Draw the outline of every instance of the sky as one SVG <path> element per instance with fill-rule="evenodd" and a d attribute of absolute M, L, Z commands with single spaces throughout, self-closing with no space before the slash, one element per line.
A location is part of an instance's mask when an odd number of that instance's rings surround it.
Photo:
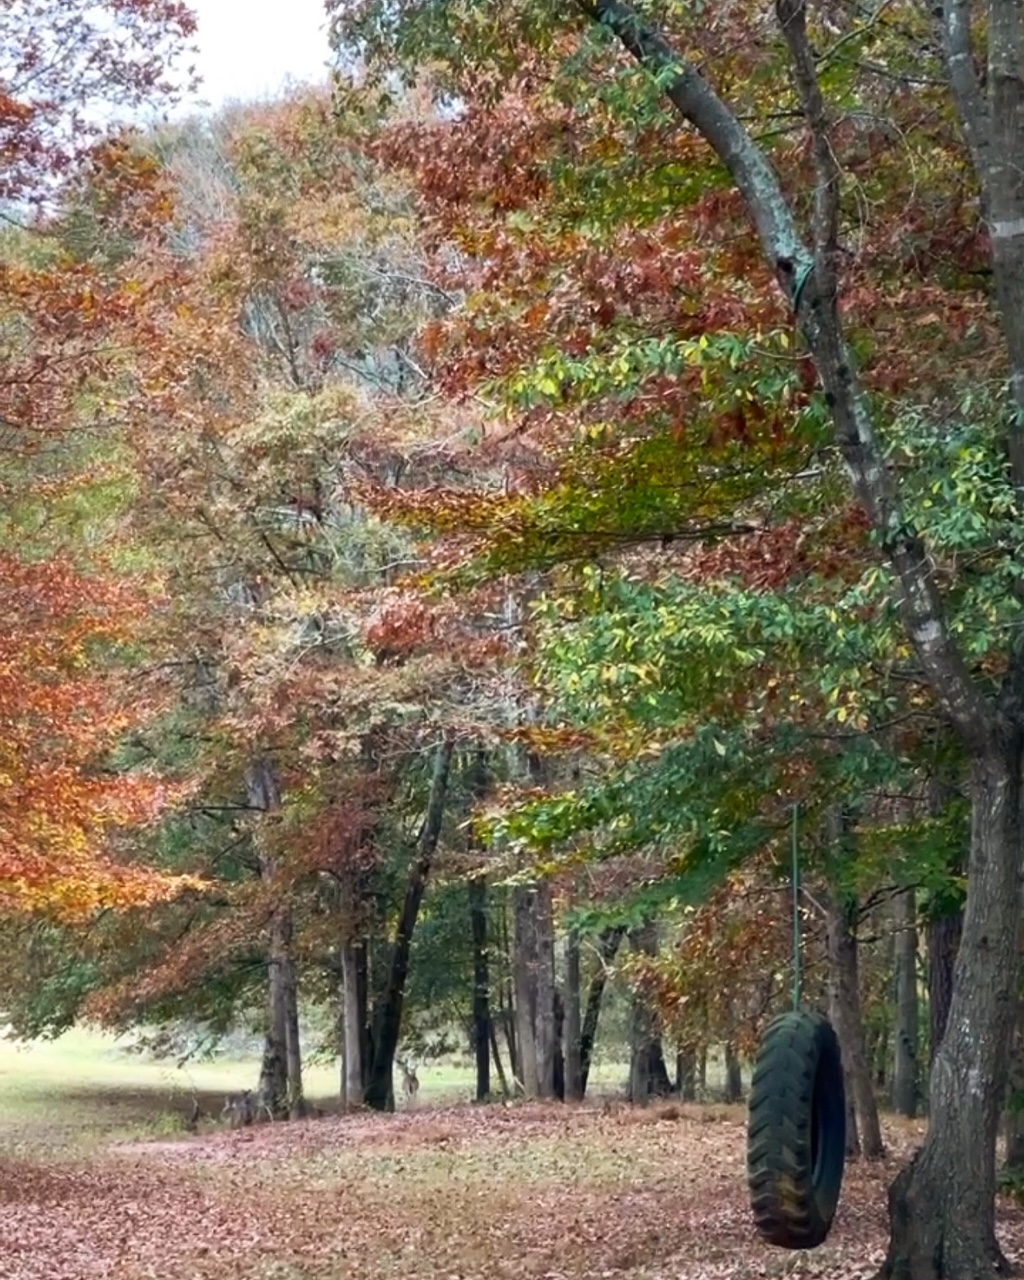
<path fill-rule="evenodd" d="M 187 0 L 198 19 L 198 68 L 204 80 L 197 99 L 216 107 L 228 99 L 249 99 L 278 93 L 287 79 L 318 82 L 326 79 L 329 54 L 323 0 Z"/>

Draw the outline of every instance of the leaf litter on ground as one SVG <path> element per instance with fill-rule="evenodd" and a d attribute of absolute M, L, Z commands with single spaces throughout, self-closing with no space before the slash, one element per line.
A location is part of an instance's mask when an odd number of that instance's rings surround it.
<path fill-rule="evenodd" d="M 394 1116 L 361 1114 L 168 1139 L 117 1141 L 87 1155 L 44 1153 L 0 1160 L 0 1276 L 5 1280 L 353 1280 L 725 1280 L 794 1277 L 857 1280 L 873 1275 L 885 1254 L 886 1187 L 920 1136 L 920 1127 L 893 1122 L 887 1126 L 888 1157 L 881 1163 L 850 1162 L 837 1221 L 826 1245 L 810 1253 L 789 1253 L 761 1244 L 752 1228 L 744 1179 L 744 1117 L 741 1109 L 664 1105 L 645 1108 L 528 1105 L 413 1109 Z M 1024 1213 L 1007 1202 L 999 1213 L 1003 1244 L 1012 1258 L 1024 1258 Z"/>

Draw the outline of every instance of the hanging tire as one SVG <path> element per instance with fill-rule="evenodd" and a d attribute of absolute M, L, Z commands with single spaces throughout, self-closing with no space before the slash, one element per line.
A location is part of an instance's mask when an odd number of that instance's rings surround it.
<path fill-rule="evenodd" d="M 769 1243 L 787 1249 L 814 1249 L 828 1236 L 838 1202 L 845 1164 L 846 1106 L 840 1048 L 833 1026 L 819 1013 L 788 1012 L 775 1018 L 766 1029 L 755 1062 L 749 1101 L 747 1159 L 751 1207 L 758 1232 Z"/>

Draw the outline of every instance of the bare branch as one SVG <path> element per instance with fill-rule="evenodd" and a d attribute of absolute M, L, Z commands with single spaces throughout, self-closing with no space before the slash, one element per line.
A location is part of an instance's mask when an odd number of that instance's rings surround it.
<path fill-rule="evenodd" d="M 828 117 L 807 35 L 805 0 L 776 0 L 776 14 L 790 50 L 797 87 L 812 140 L 816 183 L 813 233 L 816 279 L 823 304 L 835 315 L 838 291 L 836 260 L 838 241 L 838 215 L 841 172 L 831 144 Z"/>

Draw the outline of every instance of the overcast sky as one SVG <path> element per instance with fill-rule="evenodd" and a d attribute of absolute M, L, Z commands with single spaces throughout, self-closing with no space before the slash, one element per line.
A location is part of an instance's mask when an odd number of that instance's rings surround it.
<path fill-rule="evenodd" d="M 287 79 L 318 82 L 325 79 L 329 52 L 323 0 L 187 0 L 198 19 L 199 70 L 204 78 L 199 97 L 216 107 L 228 99 L 249 99 L 279 92 Z"/>

